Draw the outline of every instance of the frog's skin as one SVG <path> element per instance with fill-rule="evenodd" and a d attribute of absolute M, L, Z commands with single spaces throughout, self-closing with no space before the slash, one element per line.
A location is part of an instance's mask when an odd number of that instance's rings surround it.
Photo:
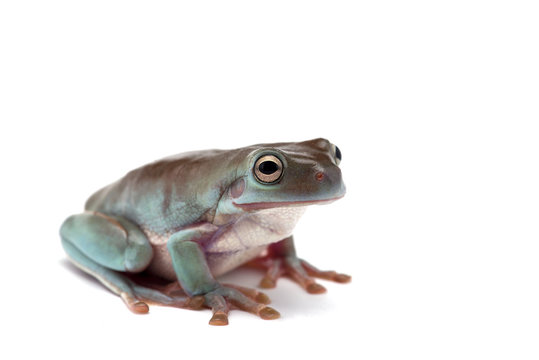
<path fill-rule="evenodd" d="M 261 282 L 262 287 L 273 288 L 278 278 L 286 274 L 310 293 L 320 293 L 326 291 L 312 277 L 341 282 L 351 281 L 349 276 L 331 271 L 321 271 L 296 256 L 292 235 L 293 228 L 307 205 L 329 203 L 344 196 L 345 188 L 338 165 L 341 157 L 339 149 L 323 138 L 297 143 L 260 144 L 232 150 L 210 150 L 186 153 L 163 159 L 129 172 L 124 178 L 100 190 L 90 197 L 83 213 L 66 218 L 60 230 L 63 247 L 75 265 L 95 277 L 124 300 L 129 309 L 136 313 L 148 313 L 148 303 L 187 308 L 210 307 L 213 312 L 210 325 L 227 325 L 230 304 L 268 320 L 279 317 L 279 312 L 265 305 L 270 301 L 264 294 L 253 289 L 221 284 L 215 278 L 246 263 L 263 268 L 267 271 Z M 143 286 L 133 275 L 138 273 L 171 281 L 170 285 L 147 284 Z"/>

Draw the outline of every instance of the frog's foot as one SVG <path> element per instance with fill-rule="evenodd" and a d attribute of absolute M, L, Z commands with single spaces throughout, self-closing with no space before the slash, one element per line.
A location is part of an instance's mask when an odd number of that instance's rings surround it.
<path fill-rule="evenodd" d="M 332 281 L 339 283 L 347 283 L 351 281 L 351 276 L 333 271 L 324 271 L 320 270 L 306 261 L 295 256 L 287 256 L 277 257 L 270 255 L 264 257 L 258 258 L 247 264 L 253 267 L 265 269 L 266 273 L 260 283 L 260 287 L 265 288 L 274 288 L 279 278 L 283 276 L 287 276 L 304 288 L 308 293 L 315 294 L 320 294 L 326 292 L 326 288 L 316 282 L 314 278 L 317 278 Z"/>
<path fill-rule="evenodd" d="M 185 293 L 170 292 L 165 289 L 161 290 L 156 289 L 139 285 L 133 282 L 128 280 L 129 286 L 126 290 L 119 293 L 121 298 L 129 309 L 134 313 L 139 314 L 144 314 L 149 312 L 149 304 L 155 305 L 166 306 L 196 310 L 203 308 L 204 304 L 204 298 L 201 296 L 188 297 Z"/>
<path fill-rule="evenodd" d="M 209 322 L 210 325 L 228 325 L 228 314 L 231 306 L 254 314 L 265 320 L 277 319 L 281 316 L 276 310 L 268 306 L 269 298 L 264 294 L 256 290 L 232 285 L 222 285 L 214 290 L 209 292 L 204 295 L 205 305 L 212 309 L 213 315 Z"/>

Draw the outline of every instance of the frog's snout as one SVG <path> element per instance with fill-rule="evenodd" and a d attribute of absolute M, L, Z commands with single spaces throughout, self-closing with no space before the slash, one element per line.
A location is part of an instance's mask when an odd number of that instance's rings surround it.
<path fill-rule="evenodd" d="M 337 166 L 332 166 L 317 170 L 314 174 L 314 179 L 324 191 L 327 194 L 333 197 L 343 197 L 346 191 L 342 178 L 342 174 L 340 168 Z"/>

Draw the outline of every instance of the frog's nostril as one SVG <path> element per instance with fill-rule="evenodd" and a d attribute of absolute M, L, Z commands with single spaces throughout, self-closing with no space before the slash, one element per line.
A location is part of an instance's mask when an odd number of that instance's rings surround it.
<path fill-rule="evenodd" d="M 318 171 L 315 175 L 316 180 L 318 181 L 322 181 L 324 179 L 325 175 L 324 173 L 320 171 L 319 173 Z"/>

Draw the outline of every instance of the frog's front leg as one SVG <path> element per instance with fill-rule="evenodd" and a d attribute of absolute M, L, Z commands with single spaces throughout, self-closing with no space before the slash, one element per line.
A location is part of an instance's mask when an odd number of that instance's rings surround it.
<path fill-rule="evenodd" d="M 293 280 L 304 288 L 308 292 L 312 294 L 318 294 L 323 293 L 327 290 L 313 279 L 318 278 L 332 281 L 340 283 L 346 283 L 351 281 L 351 276 L 333 271 L 323 271 L 318 269 L 304 260 L 297 257 L 292 235 L 284 240 L 270 245 L 266 256 L 251 261 L 248 265 L 265 269 L 266 273 L 260 283 L 261 288 L 274 288 L 278 279 L 283 276 L 288 276 Z"/>
<path fill-rule="evenodd" d="M 233 305 L 240 309 L 257 315 L 264 319 L 276 319 L 281 315 L 273 308 L 266 306 L 268 297 L 254 290 L 220 284 L 212 275 L 206 259 L 204 251 L 198 242 L 196 242 L 209 235 L 203 226 L 181 230 L 170 237 L 167 244 L 175 273 L 183 290 L 191 296 L 200 295 L 204 296 L 205 304 L 212 309 L 213 315 L 209 323 L 213 325 L 227 325 L 230 305 Z"/>

